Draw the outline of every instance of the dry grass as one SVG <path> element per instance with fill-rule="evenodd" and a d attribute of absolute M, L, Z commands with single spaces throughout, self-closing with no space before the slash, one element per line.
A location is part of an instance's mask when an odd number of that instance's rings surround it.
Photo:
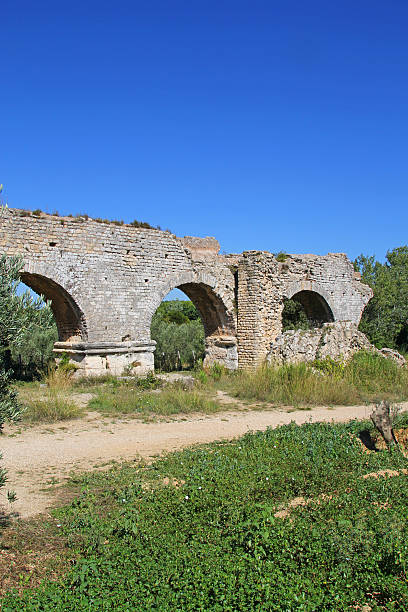
<path fill-rule="evenodd" d="M 60 368 L 50 367 L 44 381 L 50 391 L 61 393 L 65 393 L 72 388 L 73 384 L 72 375 L 73 377 L 73 372 Z"/>
<path fill-rule="evenodd" d="M 209 414 L 219 411 L 224 408 L 207 394 L 196 390 L 187 391 L 175 386 L 163 389 L 160 393 L 144 392 L 127 385 L 99 389 L 94 399 L 89 403 L 88 407 L 104 414 L 133 414 L 143 416 L 155 415 L 166 416 L 176 414 L 202 413 Z"/>
<path fill-rule="evenodd" d="M 25 422 L 52 422 L 79 417 L 84 410 L 72 399 L 73 391 L 91 391 L 97 395 L 87 406 L 108 415 L 127 414 L 143 417 L 198 413 L 210 414 L 225 409 L 225 404 L 214 399 L 215 389 L 221 389 L 243 401 L 256 401 L 268 404 L 309 408 L 314 405 L 354 405 L 386 399 L 397 402 L 408 399 L 408 367 L 402 368 L 386 358 L 370 353 L 360 352 L 347 365 L 331 360 L 325 360 L 312 364 L 290 364 L 279 366 L 264 366 L 252 372 L 229 373 L 223 368 L 214 366 L 209 372 L 199 371 L 196 388 L 188 391 L 176 385 L 165 387 L 159 393 L 156 387 L 160 384 L 154 377 L 122 381 L 109 377 L 103 380 L 72 381 L 71 373 L 63 370 L 50 370 L 45 380 L 46 386 L 35 383 L 18 386 L 21 400 L 27 407 L 23 417 Z"/>
<path fill-rule="evenodd" d="M 361 403 L 361 397 L 357 389 L 347 381 L 315 373 L 312 369 L 305 364 L 290 365 L 281 366 L 263 366 L 253 372 L 240 372 L 231 380 L 230 391 L 238 398 L 261 401 L 281 405 L 295 406 L 304 405 L 351 405 Z"/>
<path fill-rule="evenodd" d="M 39 516 L 32 520 L 15 522 L 4 528 L 1 533 L 0 548 L 0 597 L 13 588 L 20 594 L 28 588 L 34 588 L 40 585 L 45 578 L 56 579 L 66 572 L 68 565 L 67 553 L 72 559 L 73 553 L 66 547 L 66 543 L 57 526 L 57 521 L 47 516 Z"/>
<path fill-rule="evenodd" d="M 408 367 L 402 368 L 390 360 L 374 354 L 360 351 L 346 365 L 332 360 L 326 360 L 310 364 L 265 365 L 252 372 L 237 372 L 234 376 L 223 375 L 218 386 L 221 386 L 237 397 L 244 399 L 262 401 L 280 405 L 351 405 L 382 400 L 401 401 L 408 399 Z"/>
<path fill-rule="evenodd" d="M 84 410 L 74 402 L 70 397 L 70 393 L 73 384 L 72 379 L 72 374 L 63 370 L 52 369 L 50 368 L 44 382 L 45 387 L 38 383 L 25 387 L 19 386 L 19 395 L 25 409 L 22 415 L 22 420 L 29 423 L 44 422 L 50 423 L 79 417 Z"/>

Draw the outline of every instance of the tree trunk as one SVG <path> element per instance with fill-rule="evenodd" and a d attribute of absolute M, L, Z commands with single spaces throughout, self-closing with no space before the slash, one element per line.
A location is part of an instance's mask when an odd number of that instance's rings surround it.
<path fill-rule="evenodd" d="M 376 405 L 376 407 L 372 413 L 370 417 L 373 423 L 384 439 L 389 449 L 394 448 L 399 448 L 398 443 L 395 437 L 392 427 L 391 415 L 390 410 L 390 403 L 386 401 L 382 401 L 381 403 Z"/>

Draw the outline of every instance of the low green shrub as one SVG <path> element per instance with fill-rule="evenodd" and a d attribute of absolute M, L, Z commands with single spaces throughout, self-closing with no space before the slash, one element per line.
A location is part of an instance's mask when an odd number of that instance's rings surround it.
<path fill-rule="evenodd" d="M 287 261 L 285 260 L 289 258 L 289 255 L 283 251 L 281 251 L 277 253 L 275 257 L 278 262 L 282 262 Z"/>
<path fill-rule="evenodd" d="M 226 368 L 221 364 L 217 363 L 219 362 L 214 362 L 210 368 L 209 373 L 211 377 L 215 380 L 220 380 L 221 378 L 225 373 Z"/>
<path fill-rule="evenodd" d="M 155 376 L 153 372 L 149 372 L 147 375 L 143 376 L 136 377 L 133 379 L 131 384 L 135 386 L 137 389 L 144 390 L 154 390 L 160 388 L 163 384 L 161 380 Z"/>
<path fill-rule="evenodd" d="M 201 385 L 205 385 L 207 383 L 208 379 L 207 373 L 202 369 L 200 371 L 199 369 L 196 375 L 198 380 L 201 384 Z"/>
<path fill-rule="evenodd" d="M 343 360 L 335 360 L 329 356 L 323 359 L 317 359 L 312 362 L 311 365 L 314 369 L 328 376 L 332 376 L 336 378 L 341 378 L 344 374 L 344 370 L 346 365 Z"/>

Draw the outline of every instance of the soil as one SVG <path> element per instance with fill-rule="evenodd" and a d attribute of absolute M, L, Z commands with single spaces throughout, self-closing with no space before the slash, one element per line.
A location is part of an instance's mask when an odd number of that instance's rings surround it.
<path fill-rule="evenodd" d="M 18 500 L 9 506 L 3 492 L 2 510 L 22 518 L 31 517 L 47 511 L 59 501 L 59 488 L 69 477 L 70 472 L 94 469 L 106 469 L 113 461 L 150 459 L 164 452 L 177 450 L 190 445 L 237 437 L 251 431 L 275 427 L 293 421 L 300 424 L 310 421 L 342 422 L 356 418 L 363 419 L 368 418 L 374 406 L 316 407 L 309 410 L 296 410 L 292 408 L 284 408 L 264 410 L 249 410 L 247 405 L 237 404 L 235 400 L 225 394 L 219 398 L 225 405 L 226 411 L 215 415 L 181 415 L 167 422 L 144 423 L 134 419 L 107 419 L 95 412 L 88 412 L 84 418 L 47 425 L 37 425 L 23 429 L 17 425 L 6 426 L 0 440 L 0 450 L 3 455 L 1 465 L 7 469 L 10 488 L 16 492 Z M 402 404 L 402 410 L 408 410 L 408 401 Z"/>

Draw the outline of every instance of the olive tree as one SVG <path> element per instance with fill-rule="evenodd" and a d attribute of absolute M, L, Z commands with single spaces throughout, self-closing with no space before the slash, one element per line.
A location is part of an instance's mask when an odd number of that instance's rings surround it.
<path fill-rule="evenodd" d="M 25 321 L 26 315 L 20 299 L 15 292 L 19 282 L 19 272 L 22 265 L 22 260 L 20 256 L 8 257 L 2 254 L 0 257 L 0 430 L 6 420 L 15 420 L 18 416 L 20 411 L 16 393 L 10 389 L 10 372 L 7 371 L 7 361 L 6 357 L 10 349 L 10 343 L 21 333 L 25 326 Z"/>
<path fill-rule="evenodd" d="M 19 417 L 20 411 L 20 407 L 15 391 L 10 388 L 10 373 L 6 369 L 6 356 L 11 340 L 17 335 L 21 325 L 24 314 L 21 308 L 21 303 L 16 293 L 16 289 L 19 282 L 19 270 L 21 269 L 22 261 L 21 257 L 7 257 L 3 254 L 0 258 L 0 432 L 6 420 L 15 420 Z M 0 468 L 0 487 L 3 487 L 7 478 L 5 469 Z M 9 492 L 8 497 L 11 502 L 14 498 L 14 494 Z"/>

